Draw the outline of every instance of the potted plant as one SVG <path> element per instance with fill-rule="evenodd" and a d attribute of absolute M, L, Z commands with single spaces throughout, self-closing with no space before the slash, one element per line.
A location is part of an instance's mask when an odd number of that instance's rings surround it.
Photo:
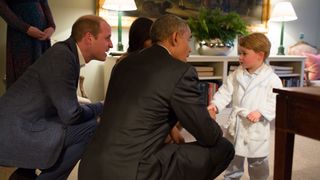
<path fill-rule="evenodd" d="M 234 45 L 234 41 L 237 35 L 244 35 L 248 34 L 246 22 L 240 17 L 240 15 L 234 12 L 226 13 L 218 8 L 214 9 L 209 9 L 202 7 L 199 12 L 199 15 L 196 17 L 192 17 L 188 19 L 188 23 L 192 32 L 192 33 L 196 40 L 196 48 L 200 54 L 207 55 L 226 55 L 230 52 Z"/>

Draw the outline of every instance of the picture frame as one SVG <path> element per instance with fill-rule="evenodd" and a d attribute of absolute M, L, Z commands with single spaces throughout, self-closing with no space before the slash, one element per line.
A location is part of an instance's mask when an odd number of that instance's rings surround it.
<path fill-rule="evenodd" d="M 186 19 L 191 16 L 196 16 L 200 6 L 204 6 L 212 9 L 215 8 L 221 8 L 223 11 L 228 12 L 235 11 L 248 23 L 248 27 L 249 31 L 254 32 L 267 32 L 267 22 L 270 16 L 270 0 L 169 0 L 135 0 L 138 9 L 134 11 L 123 12 L 122 21 L 123 21 L 122 26 L 125 27 L 129 27 L 135 18 L 141 16 L 152 18 L 154 19 L 166 13 L 174 14 Z M 106 19 L 112 27 L 117 27 L 117 13 L 113 11 L 109 11 L 102 8 L 102 6 L 105 0 L 96 0 L 96 14 Z"/>

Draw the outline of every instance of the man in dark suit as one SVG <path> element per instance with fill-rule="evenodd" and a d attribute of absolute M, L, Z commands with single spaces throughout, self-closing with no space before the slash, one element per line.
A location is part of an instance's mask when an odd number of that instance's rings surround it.
<path fill-rule="evenodd" d="M 190 52 L 189 41 L 191 37 L 190 29 L 185 21 L 173 15 L 165 15 L 154 22 L 151 31 L 151 37 L 155 45 L 139 52 L 131 54 L 116 65 L 110 79 L 101 122 L 80 163 L 78 178 L 82 180 L 94 179 L 109 180 L 157 180 L 161 179 L 174 180 L 209 180 L 219 175 L 228 165 L 234 155 L 233 146 L 222 136 L 222 132 L 219 126 L 211 117 L 204 102 L 201 101 L 201 94 L 198 87 L 199 81 L 195 69 L 185 62 Z M 184 144 L 164 144 L 164 140 L 178 119 L 182 126 L 190 132 L 198 141 Z"/>
<path fill-rule="evenodd" d="M 57 43 L 43 54 L 7 91 L 0 99 L 0 165 L 5 166 L 12 166 L 27 169 L 19 169 L 10 177 L 13 179 L 19 179 L 29 174 L 22 174 L 29 169 L 42 169 L 41 173 L 37 179 L 51 180 L 66 179 L 77 162 L 83 153 L 85 147 L 95 130 L 97 123 L 96 118 L 102 111 L 103 103 L 100 102 L 91 104 L 79 105 L 76 92 L 79 76 L 80 66 L 83 65 L 93 59 L 104 61 L 106 57 L 106 51 L 112 48 L 111 35 L 111 28 L 105 20 L 97 16 L 91 15 L 80 17 L 73 25 L 72 30 L 71 37 L 65 41 Z"/>

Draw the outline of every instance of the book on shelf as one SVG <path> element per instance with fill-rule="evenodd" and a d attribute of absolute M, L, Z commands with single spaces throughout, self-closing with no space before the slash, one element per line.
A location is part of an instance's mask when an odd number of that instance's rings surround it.
<path fill-rule="evenodd" d="M 214 76 L 214 67 L 208 66 L 195 66 L 195 68 L 197 72 L 199 77 L 210 76 Z"/>
<path fill-rule="evenodd" d="M 197 72 L 199 77 L 212 76 L 214 76 L 214 72 L 210 71 L 205 72 L 207 71 L 205 71 L 201 71 L 203 72 Z"/>
<path fill-rule="evenodd" d="M 300 78 L 296 77 L 288 77 L 286 78 L 281 78 L 282 83 L 284 87 L 300 87 Z"/>
<path fill-rule="evenodd" d="M 279 66 L 271 65 L 272 69 L 281 71 L 282 70 L 289 70 L 293 71 L 293 67 L 289 66 Z"/>
<path fill-rule="evenodd" d="M 280 75 L 287 74 L 291 74 L 294 72 L 291 70 L 279 70 L 281 71 L 278 70 L 273 71 L 276 73 L 274 74 Z"/>
<path fill-rule="evenodd" d="M 218 91 L 219 85 L 218 83 L 213 82 L 201 81 L 199 84 L 199 89 L 201 93 L 201 101 L 202 101 L 208 106 L 210 103 L 212 99 L 214 94 Z"/>
<path fill-rule="evenodd" d="M 294 67 L 288 66 L 277 66 L 271 65 L 272 68 L 277 75 L 281 75 L 292 74 L 294 69 L 292 68 Z"/>
<path fill-rule="evenodd" d="M 214 71 L 214 67 L 208 66 L 195 66 L 196 71 L 199 72 L 206 71 L 204 72 L 208 71 L 212 71 L 213 72 Z"/>

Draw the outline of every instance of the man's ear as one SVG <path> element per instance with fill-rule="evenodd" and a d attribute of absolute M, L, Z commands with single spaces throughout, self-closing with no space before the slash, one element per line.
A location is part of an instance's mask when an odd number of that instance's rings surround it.
<path fill-rule="evenodd" d="M 93 39 L 91 38 L 94 38 L 92 34 L 90 32 L 86 32 L 84 36 L 84 41 L 85 39 L 86 44 L 91 44 Z"/>
<path fill-rule="evenodd" d="M 169 41 L 172 46 L 176 46 L 178 43 L 178 33 L 176 32 L 174 32 L 170 37 Z"/>

